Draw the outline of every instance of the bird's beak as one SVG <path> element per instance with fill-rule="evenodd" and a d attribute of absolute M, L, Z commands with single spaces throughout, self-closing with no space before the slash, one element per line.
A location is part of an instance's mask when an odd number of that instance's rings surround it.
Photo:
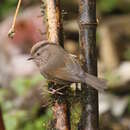
<path fill-rule="evenodd" d="M 33 60 L 35 58 L 31 57 L 26 60 Z"/>

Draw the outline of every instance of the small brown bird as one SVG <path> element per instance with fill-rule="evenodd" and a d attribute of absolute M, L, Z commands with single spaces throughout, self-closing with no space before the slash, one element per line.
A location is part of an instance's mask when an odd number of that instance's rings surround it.
<path fill-rule="evenodd" d="M 30 60 L 34 60 L 34 61 L 40 70 L 41 73 L 46 79 L 54 81 L 60 84 L 79 82 L 88 84 L 89 85 L 98 90 L 102 90 L 106 89 L 106 84 L 105 80 L 100 79 L 92 75 L 87 73 L 83 70 L 78 62 L 74 57 L 69 54 L 60 46 L 58 44 L 50 43 L 47 41 L 40 41 L 32 47 L 31 52 L 31 58 L 27 59 Z"/>

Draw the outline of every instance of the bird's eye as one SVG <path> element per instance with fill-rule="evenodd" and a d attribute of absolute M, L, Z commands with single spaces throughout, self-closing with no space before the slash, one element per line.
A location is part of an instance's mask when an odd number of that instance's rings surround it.
<path fill-rule="evenodd" d="M 37 53 L 37 56 L 41 55 L 39 54 L 41 53 Z"/>

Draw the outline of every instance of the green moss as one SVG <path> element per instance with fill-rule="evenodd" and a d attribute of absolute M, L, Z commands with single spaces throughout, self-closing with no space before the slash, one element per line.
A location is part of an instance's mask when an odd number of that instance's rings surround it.
<path fill-rule="evenodd" d="M 77 130 L 77 127 L 80 119 L 81 111 L 81 107 L 80 103 L 75 103 L 77 104 L 73 104 L 71 107 L 71 124 L 72 130 Z"/>

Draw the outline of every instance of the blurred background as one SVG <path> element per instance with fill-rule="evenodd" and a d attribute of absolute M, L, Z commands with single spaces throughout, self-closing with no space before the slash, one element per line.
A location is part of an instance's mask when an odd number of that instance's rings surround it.
<path fill-rule="evenodd" d="M 38 41 L 46 39 L 46 26 L 45 22 L 46 18 L 41 16 L 41 1 L 33 0 L 22 0 L 22 4 L 19 15 L 17 19 L 16 26 L 16 34 L 13 39 L 9 39 L 7 35 L 12 23 L 13 17 L 18 0 L 1 0 L 0 3 L 0 106 L 2 110 L 5 124 L 7 130 L 46 130 L 50 125 L 50 121 L 52 118 L 52 112 L 50 107 L 47 107 L 47 104 L 51 104 L 51 102 L 44 87 L 46 87 L 46 81 L 40 74 L 33 62 L 27 61 L 31 47 Z M 100 126 L 101 130 L 130 130 L 130 0 L 97 0 L 97 16 L 98 20 L 97 35 L 97 43 L 98 65 L 98 73 L 99 77 L 103 77 L 108 80 L 109 88 L 107 92 L 101 93 L 99 95 Z M 64 34 L 65 42 L 64 46 L 66 50 L 70 53 L 78 55 L 79 54 L 78 19 L 78 0 L 61 0 L 62 6 L 62 11 L 64 23 Z M 76 130 L 76 126 L 79 120 L 79 116 L 80 110 L 79 104 L 78 103 L 71 106 L 73 113 L 71 116 L 72 120 L 72 129 Z"/>

